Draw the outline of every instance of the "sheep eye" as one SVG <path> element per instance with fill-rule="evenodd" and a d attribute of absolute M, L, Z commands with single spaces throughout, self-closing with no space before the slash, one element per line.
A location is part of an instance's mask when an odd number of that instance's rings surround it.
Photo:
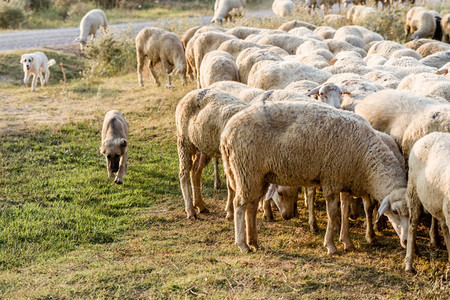
<path fill-rule="evenodd" d="M 398 215 L 398 211 L 396 210 L 394 210 L 392 211 L 394 215 Z"/>
<path fill-rule="evenodd" d="M 279 196 L 282 196 L 282 192 L 277 192 Z"/>

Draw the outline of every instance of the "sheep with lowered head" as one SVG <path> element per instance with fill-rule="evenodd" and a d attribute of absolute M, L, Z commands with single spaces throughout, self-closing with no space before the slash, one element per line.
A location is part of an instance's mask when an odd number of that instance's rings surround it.
<path fill-rule="evenodd" d="M 214 10 L 214 15 L 212 20 L 211 23 L 217 23 L 223 24 L 225 20 L 226 21 L 231 20 L 232 16 L 232 11 L 235 10 L 239 11 L 242 15 L 244 14 L 244 10 L 246 6 L 246 0 L 217 0 L 215 1 Z"/>
<path fill-rule="evenodd" d="M 412 264 L 414 259 L 414 252 L 417 228 L 422 207 L 440 222 L 442 231 L 447 248 L 449 261 L 450 261 L 450 187 L 449 183 L 450 179 L 450 133 L 435 132 L 425 136 L 417 141 L 412 149 L 409 159 L 409 170 L 407 190 L 407 202 L 410 213 L 410 226 L 408 230 L 407 249 L 405 259 L 405 271 L 412 272 L 414 271 Z"/>
<path fill-rule="evenodd" d="M 98 29 L 102 27 L 103 32 L 105 32 L 107 28 L 107 22 L 105 13 L 99 9 L 93 9 L 88 12 L 82 19 L 80 23 L 80 36 L 73 41 L 81 43 L 80 44 L 81 51 L 83 51 L 86 44 L 87 40 L 90 35 L 94 38 Z"/>
<path fill-rule="evenodd" d="M 410 39 L 413 40 L 421 38 L 431 38 L 435 34 L 436 28 L 435 13 L 423 7 L 412 7 L 407 13 L 404 27 L 405 35 L 405 39 L 408 39 L 411 33 Z"/>
<path fill-rule="evenodd" d="M 443 34 L 442 38 L 442 42 L 449 43 L 450 43 L 450 12 L 442 17 L 441 23 L 442 33 Z"/>
<path fill-rule="evenodd" d="M 184 49 L 179 37 L 173 33 L 160 28 L 152 27 L 146 27 L 140 31 L 136 37 L 136 50 L 137 58 L 138 80 L 139 86 L 143 87 L 142 73 L 144 66 L 146 56 L 149 60 L 148 67 L 156 85 L 160 86 L 159 80 L 153 67 L 159 62 L 163 63 L 161 64 L 168 77 L 168 82 L 165 88 L 172 88 L 171 77 L 179 72 L 182 84 L 185 84 L 186 78 L 186 63 Z"/>
<path fill-rule="evenodd" d="M 394 155 L 365 120 L 353 114 L 324 105 L 308 102 L 269 102 L 263 101 L 236 114 L 230 119 L 222 133 L 220 147 L 230 189 L 235 191 L 234 205 L 235 213 L 235 233 L 236 243 L 241 251 L 250 251 L 250 247 L 258 248 L 256 228 L 256 213 L 258 201 L 267 190 L 269 183 L 291 186 L 312 186 L 321 185 L 327 204 L 328 222 L 324 245 L 328 248 L 328 253 L 333 254 L 337 250 L 333 240 L 333 231 L 338 225 L 338 209 L 339 193 L 344 189 L 356 196 L 369 196 L 382 203 L 383 212 L 387 214 L 400 237 L 401 243 L 405 246 L 408 221 L 405 197 L 406 185 L 406 175 Z M 400 212 L 403 218 L 399 218 L 394 212 Z"/>
<path fill-rule="evenodd" d="M 254 47 L 248 48 L 243 50 L 237 57 L 236 62 L 239 72 L 240 81 L 246 85 L 248 81 L 248 76 L 252 68 L 257 62 L 262 61 L 270 60 L 271 61 L 283 61 L 283 58 L 282 58 L 268 49 L 262 49 Z"/>
<path fill-rule="evenodd" d="M 214 89 L 218 89 L 229 93 L 247 103 L 249 103 L 254 99 L 265 92 L 264 90 L 256 88 L 250 87 L 247 85 L 239 82 L 233 81 L 220 81 L 216 82 L 209 86 L 209 88 Z"/>
<path fill-rule="evenodd" d="M 229 80 L 234 81 L 239 81 L 239 75 L 237 67 L 235 62 L 230 54 L 224 51 L 214 50 L 206 54 L 203 59 L 200 68 L 200 83 L 202 88 L 208 87 L 212 84 L 219 81 Z"/>

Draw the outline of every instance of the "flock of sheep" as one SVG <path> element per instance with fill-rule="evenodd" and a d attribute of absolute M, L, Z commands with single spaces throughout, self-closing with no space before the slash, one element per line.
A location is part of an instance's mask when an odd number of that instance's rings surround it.
<path fill-rule="evenodd" d="M 436 32 L 435 14 L 421 7 L 414 7 L 408 13 L 405 34 L 413 39 L 404 45 L 383 39 L 381 35 L 355 24 L 336 29 L 330 26 L 318 26 L 302 21 L 289 21 L 275 30 L 249 27 L 236 27 L 228 30 L 212 26 L 197 26 L 186 31 L 182 37 L 160 28 L 146 27 L 136 37 L 138 84 L 143 87 L 142 71 L 147 57 L 149 71 L 156 85 L 161 85 L 154 65 L 160 62 L 167 77 L 167 88 L 173 88 L 171 76 L 179 74 L 184 85 L 188 77 L 197 82 L 197 89 L 190 92 L 179 101 L 175 113 L 180 171 L 179 176 L 187 217 L 192 218 L 208 210 L 201 196 L 201 174 L 206 165 L 213 159 L 215 168 L 215 186 L 219 187 L 218 158 L 223 160 L 228 192 L 226 218 L 234 221 L 236 243 L 242 252 L 258 248 L 256 214 L 262 199 L 265 218 L 273 218 L 270 199 L 274 202 L 285 220 L 297 216 L 298 192 L 304 187 L 311 231 L 317 229 L 314 207 L 316 188 L 321 187 L 325 198 L 328 221 L 324 243 L 330 255 L 337 251 L 332 232 L 340 225 L 340 238 L 346 250 L 355 247 L 349 235 L 349 217 L 362 197 L 367 221 L 366 241 L 375 244 L 374 217 L 387 216 L 406 250 L 406 270 L 412 272 L 416 231 L 422 207 L 439 223 L 450 255 L 450 74 L 449 15 L 442 17 L 443 42 L 430 39 Z M 109 177 L 118 172 L 115 182 L 121 184 L 126 171 L 128 123 L 119 111 L 111 111 L 106 114 L 102 135 L 101 151 L 107 159 Z M 107 27 L 103 12 L 96 9 L 82 19 L 79 41 L 83 50 L 88 35 L 95 33 L 99 26 Z M 245 0 L 216 0 L 214 22 L 221 22 L 231 17 L 230 12 L 245 9 Z M 354 4 L 347 12 L 348 23 L 353 24 L 374 9 Z M 273 11 L 291 11 L 290 0 L 274 0 Z M 436 244 L 436 227 L 430 229 L 431 243 Z M 330 1 L 309 1 L 318 4 L 334 3 Z M 339 223 L 339 201 L 342 217 Z"/>

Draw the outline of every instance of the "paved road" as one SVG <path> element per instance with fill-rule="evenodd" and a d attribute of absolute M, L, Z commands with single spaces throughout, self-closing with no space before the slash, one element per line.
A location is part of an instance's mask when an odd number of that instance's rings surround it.
<path fill-rule="evenodd" d="M 80 34 L 78 27 L 70 27 L 70 28 L 35 30 L 23 31 L 7 33 L 0 33 L 0 51 L 19 49 L 38 48 L 46 46 L 68 45 L 73 44 L 73 40 Z M 163 22 L 161 21 L 150 21 L 148 22 L 141 22 L 109 25 L 109 27 L 115 28 L 121 30 L 127 30 L 130 25 L 136 34 L 143 28 L 149 26 L 154 26 Z M 248 12 L 247 15 L 260 16 L 258 17 L 273 15 L 272 10 L 262 10 L 260 11 Z M 192 18 L 192 21 L 196 23 L 200 20 L 201 24 L 209 24 L 213 16 L 206 16 L 199 18 Z M 177 22 L 178 19 L 166 19 L 163 23 Z"/>

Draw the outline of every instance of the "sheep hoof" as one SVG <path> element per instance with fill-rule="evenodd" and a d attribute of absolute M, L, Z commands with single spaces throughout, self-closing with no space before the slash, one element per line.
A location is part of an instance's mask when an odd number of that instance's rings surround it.
<path fill-rule="evenodd" d="M 197 215 L 196 215 L 195 211 L 190 211 L 192 212 L 186 211 L 187 213 L 187 219 L 192 220 L 197 219 Z"/>
<path fill-rule="evenodd" d="M 227 220 L 229 221 L 233 221 L 234 220 L 234 216 L 233 213 L 227 212 L 226 217 Z"/>
<path fill-rule="evenodd" d="M 267 221 L 274 221 L 274 219 L 273 215 L 264 215 L 264 219 Z"/>
<path fill-rule="evenodd" d="M 239 246 L 238 244 L 239 250 L 240 248 L 241 253 L 251 253 L 252 251 L 250 247 L 246 244 L 242 246 Z"/>
<path fill-rule="evenodd" d="M 334 255 L 337 251 L 337 248 L 334 246 L 330 246 L 326 248 L 328 248 L 327 254 L 330 256 Z"/>
<path fill-rule="evenodd" d="M 201 210 L 199 207 L 199 213 L 209 213 L 209 210 L 205 207 L 204 206 Z"/>
<path fill-rule="evenodd" d="M 406 266 L 405 268 L 405 272 L 406 272 L 410 273 L 415 274 L 417 273 L 415 269 L 411 266 Z"/>
<path fill-rule="evenodd" d="M 353 244 L 345 245 L 344 243 L 344 251 L 349 252 L 349 251 L 353 251 L 355 250 L 355 246 Z"/>
<path fill-rule="evenodd" d="M 314 225 L 310 225 L 310 229 L 311 233 L 317 233 L 319 229 L 317 224 L 312 224 Z"/>
<path fill-rule="evenodd" d="M 117 184 L 122 184 L 123 182 L 123 180 L 121 178 L 117 178 L 113 181 Z"/>

